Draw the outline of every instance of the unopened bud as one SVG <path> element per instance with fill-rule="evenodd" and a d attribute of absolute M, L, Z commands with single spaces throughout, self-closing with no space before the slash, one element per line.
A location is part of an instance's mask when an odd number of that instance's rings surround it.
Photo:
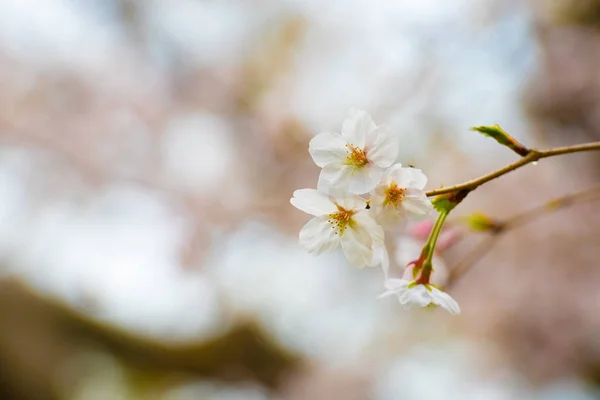
<path fill-rule="evenodd" d="M 480 126 L 471 128 L 471 130 L 479 132 L 485 136 L 492 138 L 500 144 L 505 146 L 509 148 L 516 153 L 523 157 L 528 155 L 531 151 L 531 150 L 519 142 L 502 129 L 499 125 L 495 125 L 491 126 Z"/>
<path fill-rule="evenodd" d="M 467 218 L 467 223 L 470 229 L 477 232 L 498 232 L 501 228 L 501 224 L 487 215 L 483 213 L 473 213 Z"/>

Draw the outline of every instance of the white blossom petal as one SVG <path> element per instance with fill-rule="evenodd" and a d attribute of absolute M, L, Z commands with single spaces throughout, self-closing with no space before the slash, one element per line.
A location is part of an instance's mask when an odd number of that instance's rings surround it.
<path fill-rule="evenodd" d="M 342 135 L 347 142 L 352 145 L 361 149 L 365 148 L 367 134 L 376 128 L 375 124 L 368 113 L 362 110 L 352 109 L 349 112 L 349 117 L 344 120 L 342 127 Z"/>
<path fill-rule="evenodd" d="M 406 191 L 406 195 L 402 202 L 402 207 L 409 213 L 413 216 L 418 217 L 422 217 L 430 214 L 434 210 L 433 206 L 431 202 L 423 191 L 416 189 L 409 189 Z"/>
<path fill-rule="evenodd" d="M 334 163 L 326 165 L 321 171 L 318 180 L 317 189 L 332 194 L 333 194 L 337 191 L 346 191 L 349 186 L 352 175 L 353 167 L 339 163 Z"/>
<path fill-rule="evenodd" d="M 448 294 L 434 287 L 431 287 L 431 295 L 433 298 L 434 302 L 448 311 L 452 314 L 459 314 L 461 311 L 459 306 L 457 302 Z"/>
<path fill-rule="evenodd" d="M 389 186 L 392 183 L 396 181 L 395 175 L 399 172 L 396 172 L 402 169 L 402 164 L 400 163 L 396 163 L 387 169 L 384 174 L 381 181 L 381 187 Z"/>
<path fill-rule="evenodd" d="M 362 268 L 368 265 L 373 256 L 373 252 L 371 248 L 362 243 L 357 238 L 354 231 L 351 229 L 347 229 L 341 237 L 341 247 L 346 257 L 352 265 L 358 268 Z"/>
<path fill-rule="evenodd" d="M 410 283 L 410 281 L 402 279 L 395 279 L 391 278 L 393 279 L 386 279 L 384 282 L 384 287 L 390 292 L 394 294 L 408 290 L 408 286 Z"/>
<path fill-rule="evenodd" d="M 390 167 L 395 161 L 398 155 L 399 147 L 399 137 L 393 133 L 390 127 L 383 125 L 377 127 L 368 133 L 367 136 L 365 150 L 366 148 L 366 155 L 369 161 L 374 163 L 378 166 L 384 168 Z"/>
<path fill-rule="evenodd" d="M 335 232 L 328 220 L 328 216 L 322 216 L 311 219 L 301 230 L 299 236 L 300 245 L 309 253 L 317 255 L 327 251 L 335 249 L 340 244 L 340 236 L 335 234 Z"/>
<path fill-rule="evenodd" d="M 351 170 L 351 176 L 349 179 L 349 185 L 348 189 L 351 193 L 360 194 L 364 194 L 374 189 L 380 181 L 383 174 L 384 170 L 374 165 L 368 165 L 370 164 Z"/>
<path fill-rule="evenodd" d="M 370 243 L 364 243 L 370 247 L 378 247 L 383 246 L 384 242 L 384 232 L 381 226 L 377 224 L 375 220 L 371 216 L 367 209 L 356 213 L 352 218 L 355 223 L 355 227 L 351 228 L 357 231 L 366 233 L 369 237 Z"/>
<path fill-rule="evenodd" d="M 337 208 L 327 195 L 315 189 L 302 189 L 294 191 L 292 199 L 290 199 L 290 203 L 299 209 L 314 216 L 320 216 L 330 214 L 337 211 Z"/>
<path fill-rule="evenodd" d="M 338 205 L 347 210 L 366 210 L 366 200 L 361 197 L 357 195 L 347 195 L 335 198 L 335 201 Z"/>
<path fill-rule="evenodd" d="M 405 213 L 400 212 L 400 209 L 391 205 L 384 205 L 382 200 L 378 198 L 376 203 L 373 198 L 371 201 L 371 212 L 372 210 L 377 223 L 386 228 L 391 228 L 392 226 L 396 226 L 404 222 L 405 222 Z"/>
<path fill-rule="evenodd" d="M 340 134 L 325 132 L 327 133 L 322 133 L 314 137 L 309 144 L 309 152 L 314 161 L 317 166 L 322 167 L 332 163 L 341 163 L 346 159 L 347 153 L 346 141 Z"/>
<path fill-rule="evenodd" d="M 427 182 L 427 178 L 420 169 L 408 167 L 397 167 L 395 164 L 389 171 L 388 177 L 400 187 L 405 188 L 413 188 L 422 190 L 426 186 Z"/>
<path fill-rule="evenodd" d="M 378 297 L 386 297 L 393 294 L 397 295 L 400 304 L 408 308 L 421 307 L 425 307 L 433 303 L 440 306 L 448 311 L 452 314 L 456 314 L 460 313 L 460 308 L 456 301 L 448 294 L 430 285 L 414 284 L 414 281 L 409 281 L 405 279 L 385 279 L 384 286 L 388 290 Z"/>

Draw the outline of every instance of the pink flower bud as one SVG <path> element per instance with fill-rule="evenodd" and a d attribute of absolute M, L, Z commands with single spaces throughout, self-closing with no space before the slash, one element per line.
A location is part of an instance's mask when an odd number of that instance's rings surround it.
<path fill-rule="evenodd" d="M 417 239 L 421 240 L 426 241 L 433 228 L 435 224 L 435 220 L 425 220 L 412 225 L 409 229 L 410 235 Z"/>

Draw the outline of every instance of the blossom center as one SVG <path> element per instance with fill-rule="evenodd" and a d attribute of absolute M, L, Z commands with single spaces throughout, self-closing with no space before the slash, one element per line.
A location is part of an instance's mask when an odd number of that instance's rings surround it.
<path fill-rule="evenodd" d="M 392 183 L 385 191 L 385 196 L 384 205 L 390 204 L 396 206 L 404 200 L 406 188 L 400 188 L 396 183 Z"/>
<path fill-rule="evenodd" d="M 334 234 L 341 236 L 347 228 L 352 222 L 352 217 L 356 212 L 352 210 L 348 210 L 336 204 L 338 212 L 330 214 L 328 221 L 331 225 L 333 230 L 335 230 Z"/>
<path fill-rule="evenodd" d="M 369 161 L 366 155 L 364 150 L 350 144 L 346 144 L 347 150 L 346 164 L 353 165 L 359 167 L 363 166 L 369 163 Z"/>

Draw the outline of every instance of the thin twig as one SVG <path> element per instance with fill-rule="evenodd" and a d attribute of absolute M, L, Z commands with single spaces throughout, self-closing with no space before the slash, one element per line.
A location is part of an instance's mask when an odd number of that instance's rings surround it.
<path fill-rule="evenodd" d="M 592 142 L 592 143 L 570 146 L 553 148 L 545 150 L 534 150 L 533 148 L 529 154 L 517 161 L 489 174 L 480 177 L 463 183 L 448 187 L 427 191 L 426 196 L 434 196 L 442 194 L 449 193 L 461 190 L 473 190 L 483 184 L 524 166 L 544 158 L 567 154 L 590 151 L 596 151 L 600 150 L 600 142 Z"/>
<path fill-rule="evenodd" d="M 492 249 L 492 247 L 503 234 L 509 231 L 536 220 L 543 216 L 565 208 L 591 200 L 600 198 L 600 187 L 595 187 L 584 191 L 551 200 L 541 205 L 513 216 L 505 220 L 496 222 L 498 229 L 487 231 L 490 235 L 480 243 L 459 262 L 451 271 L 446 288 L 455 284 L 458 279 L 463 276 Z"/>
<path fill-rule="evenodd" d="M 459 277 L 463 276 L 466 272 L 485 256 L 490 251 L 497 240 L 499 239 L 500 235 L 496 233 L 489 236 L 481 242 L 471 251 L 455 266 L 450 271 L 448 279 L 449 284 L 445 286 L 446 289 L 455 284 Z"/>
<path fill-rule="evenodd" d="M 542 216 L 567 207 L 573 205 L 593 199 L 597 196 L 600 196 L 600 187 L 595 187 L 587 190 L 551 200 L 541 205 L 516 215 L 502 222 L 500 226 L 502 231 L 513 229 L 535 220 Z"/>

